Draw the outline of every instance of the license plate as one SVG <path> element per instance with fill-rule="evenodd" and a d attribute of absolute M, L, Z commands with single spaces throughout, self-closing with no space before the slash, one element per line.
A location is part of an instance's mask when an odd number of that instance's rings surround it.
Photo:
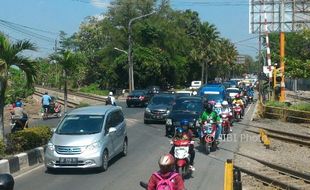
<path fill-rule="evenodd" d="M 77 165 L 78 163 L 78 159 L 76 158 L 60 158 L 59 162 L 61 166 L 62 165 Z"/>

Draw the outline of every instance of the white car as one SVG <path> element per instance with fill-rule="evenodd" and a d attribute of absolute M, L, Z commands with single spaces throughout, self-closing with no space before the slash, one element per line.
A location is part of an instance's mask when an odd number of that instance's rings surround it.
<path fill-rule="evenodd" d="M 202 83 L 201 81 L 192 81 L 191 84 L 192 85 L 188 88 L 193 89 L 197 89 L 201 87 Z"/>
<path fill-rule="evenodd" d="M 240 89 L 238 88 L 227 88 L 226 91 L 227 95 L 232 98 L 233 98 L 238 94 L 240 94 Z"/>

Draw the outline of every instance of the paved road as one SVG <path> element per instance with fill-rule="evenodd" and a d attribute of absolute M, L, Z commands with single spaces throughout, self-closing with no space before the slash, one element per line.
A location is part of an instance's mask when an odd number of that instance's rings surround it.
<path fill-rule="evenodd" d="M 40 190 L 65 190 L 69 189 L 80 190 L 128 190 L 143 189 L 139 187 L 139 181 L 147 181 L 150 175 L 153 171 L 158 169 L 157 162 L 160 155 L 167 153 L 170 149 L 169 139 L 164 136 L 164 125 L 157 124 L 143 125 L 143 108 L 124 108 L 124 112 L 127 120 L 129 141 L 129 153 L 127 157 L 115 159 L 111 162 L 108 171 L 101 173 L 86 170 L 78 171 L 76 170 L 62 171 L 52 174 L 46 173 L 45 168 L 42 166 L 26 173 L 15 178 L 15 190 L 31 190 L 35 189 Z M 221 142 L 219 151 L 213 152 L 208 156 L 196 150 L 196 155 L 195 164 L 196 170 L 191 179 L 186 180 L 186 185 L 187 189 L 200 190 L 210 189 L 213 190 L 219 190 L 223 189 L 224 161 L 229 158 L 233 158 L 233 151 L 237 150 L 238 142 Z M 234 133 L 239 134 L 243 128 L 241 125 L 234 127 Z M 48 120 L 50 126 L 57 124 L 57 119 Z M 248 113 L 249 117 L 253 109 L 253 105 Z M 123 107 L 125 103 L 120 103 Z"/>

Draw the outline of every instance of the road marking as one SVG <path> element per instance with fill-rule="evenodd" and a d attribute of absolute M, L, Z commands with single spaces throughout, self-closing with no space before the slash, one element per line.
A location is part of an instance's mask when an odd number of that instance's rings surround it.
<path fill-rule="evenodd" d="M 40 168 L 45 167 L 45 166 L 42 162 L 42 164 L 34 168 L 20 174 L 16 176 L 14 176 L 14 179 L 17 179 L 26 175 L 35 171 L 35 170 L 42 169 Z"/>
<path fill-rule="evenodd" d="M 250 104 L 250 106 L 246 112 L 245 115 L 247 115 L 247 114 L 251 108 L 251 106 L 254 104 Z"/>

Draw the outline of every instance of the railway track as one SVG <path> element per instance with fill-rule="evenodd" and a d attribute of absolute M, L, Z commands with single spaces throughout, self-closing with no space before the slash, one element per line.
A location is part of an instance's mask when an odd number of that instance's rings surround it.
<path fill-rule="evenodd" d="M 262 160 L 246 155 L 239 153 L 234 153 L 237 155 L 244 157 L 251 160 L 251 165 L 255 165 L 254 164 L 258 166 L 262 165 L 261 167 L 257 167 L 255 170 L 246 168 L 247 167 L 235 165 L 233 166 L 238 169 L 242 172 L 247 174 L 253 177 L 259 181 L 265 184 L 276 188 L 294 190 L 303 190 L 310 189 L 310 174 L 309 174 L 291 169 L 277 164 L 272 163 Z"/>
<path fill-rule="evenodd" d="M 80 97 L 84 98 L 98 101 L 103 102 L 107 101 L 106 100 L 106 98 L 100 97 L 93 95 L 83 93 L 79 92 L 75 92 L 68 90 L 68 95 L 71 95 Z M 57 90 L 59 89 L 51 88 L 43 88 L 39 87 L 37 88 L 45 89 L 57 92 L 63 93 L 63 91 Z"/>
<path fill-rule="evenodd" d="M 252 127 L 259 129 L 265 129 L 263 130 L 267 131 L 267 135 L 268 137 L 280 140 L 287 142 L 294 143 L 300 145 L 310 146 L 310 137 L 309 135 L 305 135 L 293 133 L 282 131 L 271 129 L 263 127 L 260 127 L 252 125 L 239 123 L 240 125 L 244 125 Z M 246 131 L 254 133 L 259 134 L 259 131 L 254 130 L 250 129 L 245 129 Z"/>
<path fill-rule="evenodd" d="M 74 108 L 78 106 L 79 105 L 81 105 L 79 103 L 70 101 L 68 99 L 67 104 L 67 106 L 70 108 Z M 60 98 L 58 98 L 57 103 L 62 104 L 60 105 L 64 105 L 64 99 Z M 35 91 L 34 94 L 41 97 L 44 93 L 38 92 L 40 91 Z"/>
<path fill-rule="evenodd" d="M 306 97 L 299 96 L 297 95 L 287 94 L 287 96 L 292 98 L 304 101 L 309 102 L 310 102 L 310 98 Z"/>

